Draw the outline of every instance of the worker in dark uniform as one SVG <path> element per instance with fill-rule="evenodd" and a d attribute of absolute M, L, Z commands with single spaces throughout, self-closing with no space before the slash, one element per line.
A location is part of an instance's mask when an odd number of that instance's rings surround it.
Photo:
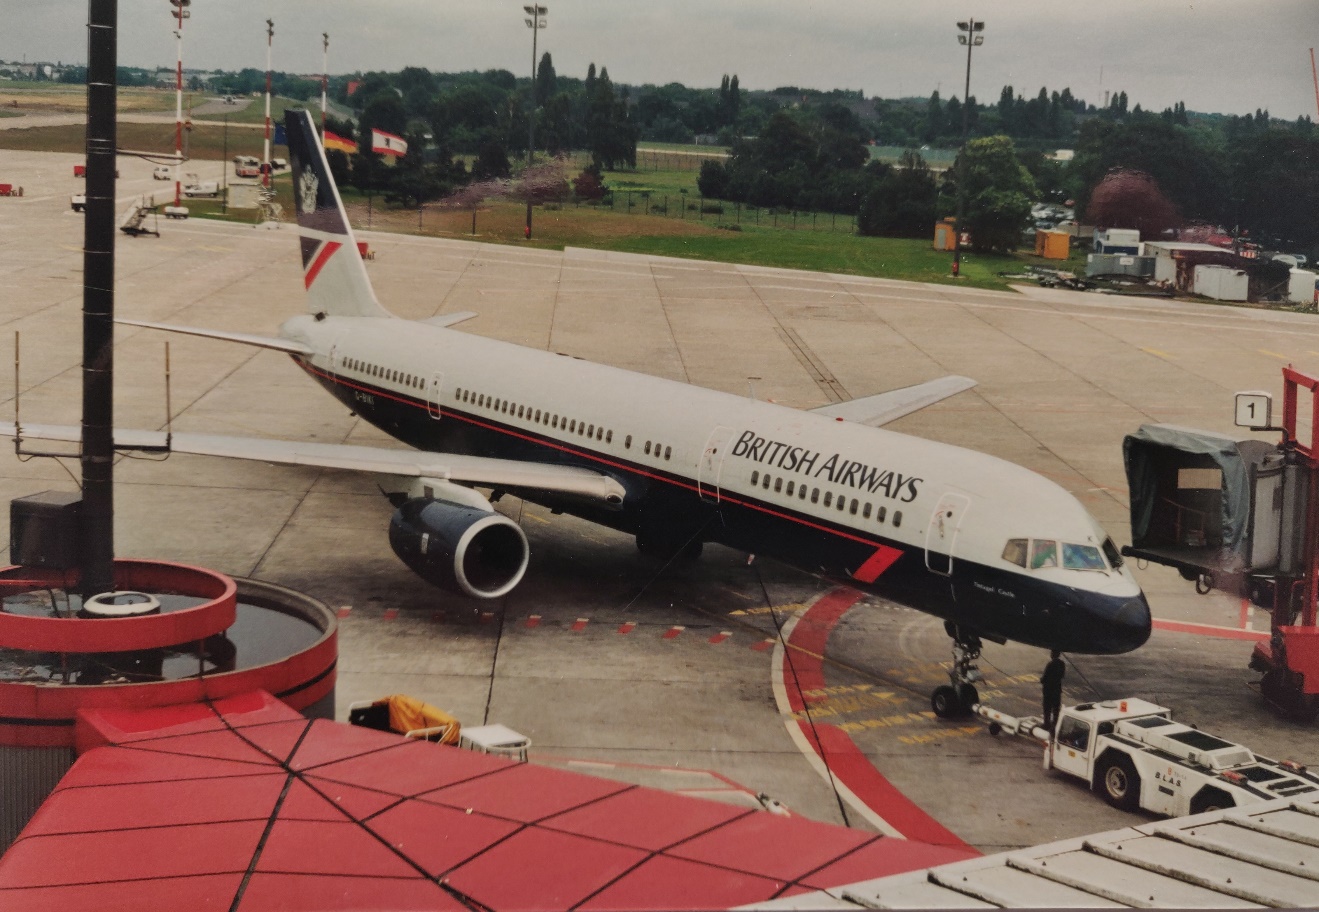
<path fill-rule="evenodd" d="M 1065 664 L 1060 657 L 1059 651 L 1053 649 L 1050 659 L 1041 677 L 1043 711 L 1043 726 L 1051 733 L 1053 732 L 1060 712 L 1063 682 L 1065 675 Z"/>

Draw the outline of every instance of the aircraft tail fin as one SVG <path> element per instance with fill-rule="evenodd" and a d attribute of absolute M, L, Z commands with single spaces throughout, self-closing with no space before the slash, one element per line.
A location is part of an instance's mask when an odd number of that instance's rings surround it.
<path fill-rule="evenodd" d="M 376 299 L 311 115 L 304 109 L 289 109 L 284 113 L 308 307 L 312 313 L 333 316 L 383 317 L 391 316 Z"/>

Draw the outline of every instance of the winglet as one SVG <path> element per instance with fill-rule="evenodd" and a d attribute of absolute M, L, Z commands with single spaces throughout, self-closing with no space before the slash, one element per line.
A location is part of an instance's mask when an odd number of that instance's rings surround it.
<path fill-rule="evenodd" d="M 956 394 L 977 386 L 976 381 L 967 377 L 951 375 L 923 383 L 875 395 L 813 409 L 812 413 L 878 427 Z"/>

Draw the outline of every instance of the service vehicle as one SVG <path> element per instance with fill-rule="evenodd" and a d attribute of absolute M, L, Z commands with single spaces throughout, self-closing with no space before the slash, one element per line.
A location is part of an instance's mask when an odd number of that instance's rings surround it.
<path fill-rule="evenodd" d="M 71 209 L 76 212 L 84 212 L 86 204 L 86 195 L 82 193 L 76 193 L 71 195 L 70 200 Z"/>
<path fill-rule="evenodd" d="M 259 177 L 261 173 L 260 161 L 256 157 L 250 156 L 236 156 L 233 160 L 236 176 L 241 177 Z"/>
<path fill-rule="evenodd" d="M 1054 733 L 1044 728 L 1040 717 L 1013 717 L 979 703 L 973 711 L 989 721 L 991 735 L 1004 731 L 1044 743 L 1044 769 L 1055 769 L 1084 780 L 1112 806 L 1126 810 L 1141 809 L 1174 817 L 1319 792 L 1319 776 L 1292 760 L 1277 761 L 1257 755 L 1245 747 L 1173 720 L 1170 709 L 1141 699 L 1085 703 L 1062 709 Z"/>
<path fill-rule="evenodd" d="M 200 181 L 196 173 L 188 173 L 182 188 L 182 195 L 189 197 L 214 197 L 219 195 L 219 184 L 215 181 Z"/>
<path fill-rule="evenodd" d="M 156 180 L 170 180 L 172 177 L 171 169 L 167 166 L 158 166 L 152 170 L 152 178 Z"/>

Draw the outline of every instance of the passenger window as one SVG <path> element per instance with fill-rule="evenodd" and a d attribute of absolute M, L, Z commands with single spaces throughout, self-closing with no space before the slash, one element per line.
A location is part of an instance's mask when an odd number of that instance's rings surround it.
<path fill-rule="evenodd" d="M 537 409 L 534 413 L 534 419 L 533 419 L 535 423 L 541 423 L 542 414 L 541 410 Z"/>
<path fill-rule="evenodd" d="M 644 448 L 645 455 L 650 455 L 651 449 L 651 441 L 646 441 Z"/>
<path fill-rule="evenodd" d="M 632 435 L 626 435 L 624 444 L 625 448 L 630 449 L 632 441 Z"/>
<path fill-rule="evenodd" d="M 605 441 L 607 443 L 612 443 L 612 430 L 608 430 L 606 434 Z"/>
<path fill-rule="evenodd" d="M 902 519 L 902 511 L 895 511 L 893 515 L 893 527 L 900 527 Z"/>
<path fill-rule="evenodd" d="M 751 483 L 753 486 L 759 484 L 759 472 L 755 470 L 751 474 Z"/>
<path fill-rule="evenodd" d="M 558 427 L 558 416 L 554 415 L 551 419 L 551 424 L 552 428 L 557 429 Z"/>
<path fill-rule="evenodd" d="M 826 507 L 830 507 L 832 499 L 832 492 L 826 491 L 824 495 L 823 504 Z"/>
<path fill-rule="evenodd" d="M 807 495 L 807 488 L 804 484 L 798 488 L 798 494 L 800 500 L 805 500 Z"/>
<path fill-rule="evenodd" d="M 810 502 L 813 504 L 817 503 L 819 499 L 819 488 L 813 488 L 811 492 Z"/>
<path fill-rule="evenodd" d="M 1039 569 L 1047 567 L 1057 567 L 1058 563 L 1057 556 L 1057 545 L 1055 541 L 1049 540 L 1031 540 L 1030 569 Z"/>
<path fill-rule="evenodd" d="M 858 510 L 858 500 L 854 498 L 850 503 L 850 511 L 849 511 L 851 515 L 856 515 Z"/>
<path fill-rule="evenodd" d="M 872 509 L 872 505 L 868 502 L 863 505 L 862 513 L 863 519 L 868 519 L 871 517 Z"/>
<path fill-rule="evenodd" d="M 887 508 L 882 505 L 877 509 L 876 518 L 877 522 L 882 523 L 885 521 L 887 513 Z"/>
<path fill-rule="evenodd" d="M 847 497 L 840 495 L 837 500 L 837 509 L 841 512 L 846 509 L 847 501 Z"/>
<path fill-rule="evenodd" d="M 762 485 L 764 489 L 769 490 L 771 478 L 767 473 L 763 478 Z"/>
<path fill-rule="evenodd" d="M 519 404 L 517 411 L 517 418 L 524 418 L 524 407 Z"/>
<path fill-rule="evenodd" d="M 586 434 L 587 438 L 595 436 L 594 435 L 595 428 L 593 424 L 587 426 L 588 428 Z"/>
<path fill-rule="evenodd" d="M 774 484 L 774 489 L 775 493 L 781 493 L 782 489 L 782 485 L 783 481 L 782 478 L 776 478 Z"/>
<path fill-rule="evenodd" d="M 596 437 L 597 441 L 604 439 L 606 433 L 602 427 L 596 429 Z"/>
<path fill-rule="evenodd" d="M 788 480 L 786 488 L 786 495 L 790 497 L 794 494 L 794 481 Z"/>
<path fill-rule="evenodd" d="M 666 461 L 671 459 L 671 446 L 666 446 L 664 452 L 664 458 Z"/>
<path fill-rule="evenodd" d="M 1004 560 L 1022 567 L 1026 567 L 1027 549 L 1027 539 L 1010 539 L 1005 546 L 1002 556 Z"/>

